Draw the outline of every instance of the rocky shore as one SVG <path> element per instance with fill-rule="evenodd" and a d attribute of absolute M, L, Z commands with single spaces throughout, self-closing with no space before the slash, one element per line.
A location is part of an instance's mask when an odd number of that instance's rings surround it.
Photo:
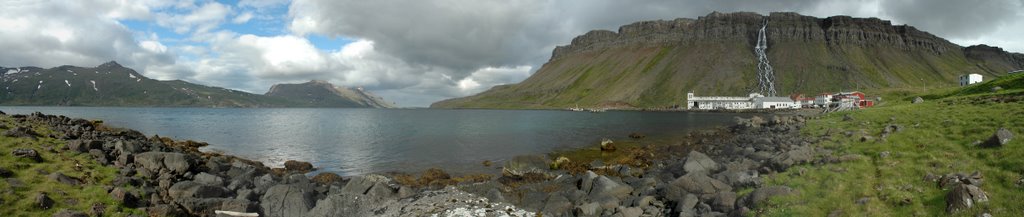
<path fill-rule="evenodd" d="M 737 118 L 736 125 L 715 131 L 704 131 L 699 140 L 690 143 L 659 146 L 656 151 L 634 156 L 636 163 L 575 162 L 576 167 L 555 169 L 559 164 L 568 165 L 568 159 L 551 159 L 546 156 L 520 156 L 503 163 L 501 177 L 452 177 L 440 170 L 424 172 L 420 177 L 372 175 L 345 178 L 325 172 L 309 178 L 306 174 L 315 169 L 311 164 L 299 161 L 289 161 L 284 168 L 270 168 L 259 162 L 225 155 L 197 151 L 204 143 L 189 141 L 175 141 L 157 136 L 148 137 L 136 131 L 111 129 L 87 120 L 35 113 L 30 115 L 12 115 L 16 126 L 7 126 L 3 135 L 9 137 L 48 137 L 66 141 L 64 146 L 37 148 L 9 154 L 17 156 L 46 151 L 88 153 L 96 162 L 118 169 L 118 175 L 108 182 L 76 182 L 83 177 L 66 177 L 69 185 L 103 185 L 110 197 L 127 207 L 136 208 L 151 216 L 566 216 L 735 216 L 757 212 L 760 203 L 774 196 L 791 194 L 794 190 L 784 186 L 768 186 L 762 183 L 761 177 L 804 163 L 826 163 L 839 160 L 825 157 L 829 151 L 812 148 L 813 139 L 802 137 L 799 132 L 804 122 L 803 116 L 777 116 L 766 120 L 760 117 L 748 119 Z M 64 210 L 53 216 L 84 216 L 88 210 Z M 46 136 L 31 130 L 33 125 L 45 125 L 53 132 Z"/>

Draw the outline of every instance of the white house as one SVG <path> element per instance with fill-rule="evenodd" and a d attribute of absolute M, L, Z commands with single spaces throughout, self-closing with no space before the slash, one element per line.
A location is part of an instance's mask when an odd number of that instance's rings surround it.
<path fill-rule="evenodd" d="M 756 108 L 761 109 L 796 109 L 800 108 L 800 104 L 791 99 L 787 97 L 759 97 L 754 99 L 754 103 Z"/>
<path fill-rule="evenodd" d="M 822 93 L 815 97 L 814 104 L 814 106 L 819 107 L 824 107 L 830 103 L 831 103 L 832 99 L 833 99 L 833 95 L 828 93 Z"/>
<path fill-rule="evenodd" d="M 961 75 L 959 78 L 961 86 L 965 86 L 973 84 L 982 82 L 983 78 L 980 74 L 972 74 L 974 73 L 966 75 Z"/>

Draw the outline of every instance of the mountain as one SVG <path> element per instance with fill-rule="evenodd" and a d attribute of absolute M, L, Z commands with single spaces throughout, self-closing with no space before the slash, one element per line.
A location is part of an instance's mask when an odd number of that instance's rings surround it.
<path fill-rule="evenodd" d="M 0 68 L 0 85 L 3 89 L 0 93 L 0 104 L 5 105 L 83 106 L 197 107 L 380 107 L 356 103 L 344 105 L 336 104 L 326 105 L 307 102 L 304 98 L 289 98 L 255 94 L 223 88 L 200 85 L 179 80 L 161 81 L 148 78 L 131 69 L 114 62 L 109 62 L 95 67 L 61 66 L 48 69 L 36 67 Z M 378 96 L 375 100 L 381 100 Z"/>
<path fill-rule="evenodd" d="M 359 107 L 382 108 L 392 108 L 396 106 L 385 101 L 380 97 L 368 93 L 359 88 L 351 88 L 337 87 L 325 81 L 313 80 L 308 82 L 299 84 L 274 84 L 265 95 L 275 97 L 290 99 L 309 105 L 320 107 Z"/>
<path fill-rule="evenodd" d="M 617 31 L 595 30 L 574 38 L 569 45 L 555 47 L 549 61 L 530 77 L 518 84 L 497 86 L 476 95 L 437 102 L 430 106 L 436 108 L 563 108 L 578 105 L 582 107 L 615 106 L 648 108 L 682 105 L 689 90 L 701 95 L 745 95 L 757 87 L 757 60 L 754 50 L 760 28 L 767 22 L 766 35 L 768 43 L 767 55 L 775 72 L 777 92 L 782 95 L 858 89 L 866 92 L 878 88 L 956 85 L 959 74 L 978 73 L 989 78 L 1024 68 L 1024 55 L 984 45 L 963 47 L 908 25 L 893 25 L 888 21 L 872 18 L 856 18 L 845 16 L 819 18 L 792 13 L 772 13 L 767 16 L 749 12 L 715 13 L 693 19 L 682 18 L 673 20 L 644 21 L 622 26 Z"/>

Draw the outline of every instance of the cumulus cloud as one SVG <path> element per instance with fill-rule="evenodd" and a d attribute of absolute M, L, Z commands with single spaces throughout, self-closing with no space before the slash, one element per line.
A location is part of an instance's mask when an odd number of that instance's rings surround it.
<path fill-rule="evenodd" d="M 568 44 L 573 37 L 594 29 L 616 30 L 619 26 L 642 20 L 694 18 L 713 12 L 753 11 L 764 14 L 775 11 L 792 11 L 814 16 L 846 15 L 887 19 L 899 24 L 909 24 L 964 45 L 984 43 L 1019 52 L 1024 51 L 1024 44 L 1017 38 L 1024 33 L 1024 0 L 997 0 L 978 2 L 951 0 L 926 1 L 838 0 L 815 1 L 811 0 L 760 1 L 728 0 L 642 0 L 638 1 L 582 0 L 461 1 L 453 0 L 411 1 L 305 0 L 240 0 L 234 5 L 208 0 L 145 0 L 133 1 L 111 0 L 88 0 L 84 1 L 13 1 L 0 5 L 0 10 L 17 12 L 0 17 L 0 46 L 6 49 L 0 55 L 0 65 L 11 66 L 33 65 L 47 67 L 67 64 L 89 66 L 114 59 L 156 79 L 183 79 L 199 83 L 262 93 L 274 83 L 323 79 L 341 85 L 364 87 L 404 106 L 424 106 L 441 99 L 474 94 L 500 84 L 516 83 L 526 78 L 548 60 L 554 46 Z M 186 36 L 168 41 L 153 33 L 130 29 L 120 23 L 126 20 L 148 22 Z M 320 48 L 308 38 L 313 35 L 354 41 L 339 48 Z M 278 28 L 258 34 L 237 30 L 241 25 L 252 25 L 256 28 Z M 224 23 L 233 23 L 231 30 L 221 28 Z M 283 7 L 288 7 L 287 14 L 279 14 Z"/>

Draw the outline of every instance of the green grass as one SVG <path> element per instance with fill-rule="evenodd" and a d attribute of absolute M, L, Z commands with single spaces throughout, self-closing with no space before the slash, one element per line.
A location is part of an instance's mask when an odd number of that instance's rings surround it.
<path fill-rule="evenodd" d="M 819 136 L 831 131 L 832 139 L 819 142 L 818 146 L 834 150 L 834 156 L 859 156 L 859 159 L 835 164 L 799 166 L 771 176 L 766 180 L 769 185 L 786 185 L 800 192 L 792 196 L 771 200 L 767 208 L 759 213 L 769 216 L 825 216 L 836 210 L 846 216 L 928 216 L 945 215 L 945 196 L 948 191 L 938 188 L 936 183 L 922 180 L 926 174 L 940 175 L 961 172 L 969 174 L 975 171 L 982 172 L 985 181 L 981 188 L 988 193 L 989 202 L 979 204 L 972 209 L 956 213 L 955 216 L 974 216 L 986 212 L 996 216 L 1012 216 L 1024 213 L 1024 187 L 1014 184 L 1024 176 L 1024 131 L 1019 123 L 1024 123 L 1024 102 L 997 103 L 981 100 L 994 97 L 1018 97 L 1024 94 L 1019 85 L 1000 93 L 988 93 L 986 85 L 1024 82 L 1024 76 L 1014 76 L 962 89 L 938 89 L 928 93 L 932 97 L 922 104 L 909 104 L 906 99 L 915 97 L 911 90 L 884 92 L 891 99 L 879 107 L 857 111 L 830 114 L 808 122 L 804 132 L 808 136 Z M 1002 148 L 980 148 L 973 145 L 976 141 L 988 139 L 1001 126 L 1009 129 L 1018 137 Z M 898 124 L 904 127 L 903 131 L 892 134 L 886 141 L 859 142 L 861 129 L 878 139 L 883 127 L 889 124 Z M 855 203 L 859 198 L 869 198 L 869 202 L 863 205 Z M 855 121 L 841 121 L 847 113 L 853 117 Z M 886 151 L 892 153 L 883 159 L 879 154 Z M 848 137 L 842 134 L 850 130 L 856 135 Z M 974 91 L 981 87 L 986 91 Z"/>
<path fill-rule="evenodd" d="M 0 216 L 49 216 L 63 209 L 67 209 L 87 213 L 94 204 L 101 204 L 106 207 L 104 211 L 104 216 L 126 216 L 130 214 L 145 214 L 138 210 L 125 207 L 114 201 L 107 193 L 104 185 L 111 185 L 112 179 L 118 172 L 115 168 L 99 165 L 86 153 L 61 152 L 57 153 L 46 151 L 43 147 L 52 147 L 56 149 L 65 145 L 64 141 L 56 139 L 41 137 L 37 140 L 26 138 L 15 138 L 0 136 L 0 167 L 14 171 L 12 178 L 19 180 L 25 184 L 20 187 L 12 187 L 6 180 L 0 181 L 0 198 L 3 202 L 0 206 Z M 16 158 L 10 155 L 11 151 L 17 148 L 29 148 L 37 150 L 45 161 L 37 163 L 26 159 Z M 59 172 L 71 177 L 81 178 L 85 184 L 78 186 L 73 186 L 60 183 L 50 179 L 39 171 L 44 171 L 48 173 Z M 44 210 L 35 205 L 35 196 L 40 192 L 44 192 L 56 202 L 52 208 Z M 8 116 L 0 116 L 0 124 L 12 128 L 16 126 L 15 122 Z M 47 135 L 52 131 L 38 124 L 31 127 L 41 134 Z M 76 169 L 76 163 L 81 164 L 81 169 Z M 135 190 L 129 187 L 130 192 Z"/>

